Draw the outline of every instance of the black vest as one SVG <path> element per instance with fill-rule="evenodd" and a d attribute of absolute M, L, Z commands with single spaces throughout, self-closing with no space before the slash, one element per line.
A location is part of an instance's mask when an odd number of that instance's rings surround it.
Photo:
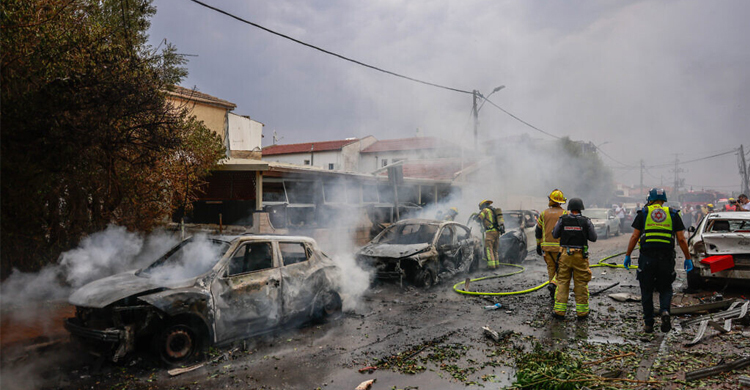
<path fill-rule="evenodd" d="M 562 228 L 560 239 L 560 245 L 566 247 L 583 248 L 587 246 L 588 228 L 588 218 L 580 215 L 566 214 L 560 217 Z"/>

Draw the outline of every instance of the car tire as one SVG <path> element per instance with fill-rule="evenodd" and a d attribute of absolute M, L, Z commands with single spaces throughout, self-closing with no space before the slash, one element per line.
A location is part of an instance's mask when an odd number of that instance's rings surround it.
<path fill-rule="evenodd" d="M 191 361 L 199 356 L 203 346 L 203 336 L 199 330 L 194 326 L 188 323 L 182 322 L 173 322 L 166 325 L 156 336 L 154 346 L 158 351 L 158 355 L 163 364 L 169 367 L 179 366 Z"/>
<path fill-rule="evenodd" d="M 417 275 L 416 280 L 416 284 L 420 287 L 427 289 L 431 288 L 434 284 L 434 277 L 433 272 L 427 268 L 420 271 Z"/>
<path fill-rule="evenodd" d="M 315 322 L 320 323 L 340 312 L 342 308 L 342 300 L 339 294 L 335 291 L 328 291 L 319 295 L 318 296 L 314 304 L 312 315 L 312 320 Z"/>
<path fill-rule="evenodd" d="M 694 269 L 687 273 L 687 286 L 690 291 L 697 291 L 702 289 L 705 285 L 704 279 L 700 276 L 700 272 L 696 267 Z"/>

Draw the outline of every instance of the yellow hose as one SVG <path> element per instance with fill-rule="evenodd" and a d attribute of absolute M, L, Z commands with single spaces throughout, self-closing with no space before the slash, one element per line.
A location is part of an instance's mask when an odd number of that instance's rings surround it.
<path fill-rule="evenodd" d="M 502 292 L 473 292 L 460 289 L 459 286 L 465 284 L 465 281 L 461 281 L 453 286 L 454 291 L 460 294 L 480 296 L 497 296 L 518 295 L 532 292 L 540 289 L 549 284 L 549 280 L 535 287 L 520 291 Z M 521 270 L 505 274 L 488 276 L 474 279 L 470 279 L 470 282 L 478 281 L 509 276 L 521 273 L 525 271 L 525 267 L 519 265 L 504 263 L 499 264 L 519 268 Z M 590 268 L 601 267 L 620 268 L 624 268 L 624 266 L 620 264 L 614 264 L 602 263 L 607 260 L 624 254 L 627 252 L 621 252 L 601 259 L 596 264 L 590 265 Z"/>

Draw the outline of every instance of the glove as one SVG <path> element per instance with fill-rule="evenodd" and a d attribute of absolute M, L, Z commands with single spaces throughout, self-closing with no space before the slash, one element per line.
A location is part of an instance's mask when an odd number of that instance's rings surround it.
<path fill-rule="evenodd" d="M 542 249 L 540 244 L 537 244 L 536 248 L 536 252 L 539 256 L 543 256 L 543 254 Z"/>
<path fill-rule="evenodd" d="M 684 268 L 686 272 L 689 272 L 693 270 L 693 264 L 691 259 L 685 259 L 684 264 Z"/>
<path fill-rule="evenodd" d="M 626 254 L 625 259 L 623 264 L 625 268 L 629 270 L 629 268 L 631 264 L 631 256 Z"/>

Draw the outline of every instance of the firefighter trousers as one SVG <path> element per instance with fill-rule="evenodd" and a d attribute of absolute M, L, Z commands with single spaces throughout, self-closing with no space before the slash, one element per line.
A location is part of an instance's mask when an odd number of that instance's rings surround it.
<path fill-rule="evenodd" d="M 543 256 L 545 262 L 546 262 L 549 279 L 548 280 L 550 284 L 556 285 L 557 283 L 556 277 L 560 255 L 560 252 L 552 252 L 544 251 Z"/>
<path fill-rule="evenodd" d="M 493 269 L 498 267 L 499 263 L 497 257 L 497 251 L 499 235 L 499 231 L 486 231 L 484 244 L 485 250 L 485 258 L 487 262 L 488 268 Z"/>
<path fill-rule="evenodd" d="M 588 283 L 592 278 L 592 273 L 589 267 L 588 259 L 583 257 L 583 253 L 580 249 L 568 251 L 564 249 L 560 256 L 557 277 L 557 287 L 555 297 L 554 311 L 556 315 L 564 316 L 566 312 L 570 286 L 570 280 L 573 279 L 573 290 L 575 295 L 577 316 L 584 317 L 589 314 L 589 296 Z"/>

